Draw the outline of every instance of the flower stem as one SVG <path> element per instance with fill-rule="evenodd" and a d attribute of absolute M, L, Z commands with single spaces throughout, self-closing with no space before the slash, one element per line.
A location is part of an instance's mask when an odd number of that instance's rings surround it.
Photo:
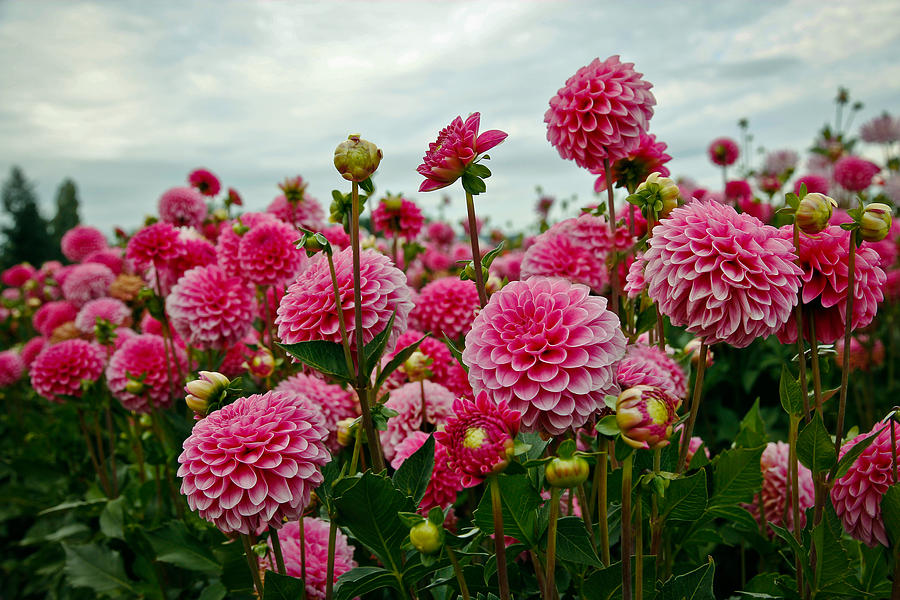
<path fill-rule="evenodd" d="M 305 587 L 307 579 L 306 560 L 305 527 L 304 526 L 304 517 L 301 511 L 299 519 L 299 528 L 298 532 L 299 536 L 301 570 L 301 578 L 304 583 L 304 588 L 301 597 L 304 598 L 306 597 Z"/>
<path fill-rule="evenodd" d="M 552 600 L 556 596 L 555 583 L 555 569 L 557 526 L 559 515 L 559 509 L 561 488 L 552 487 L 551 491 L 550 504 L 550 513 L 547 533 L 548 537 L 546 556 L 547 567 L 546 570 L 546 580 L 544 598 L 548 600 Z"/>
<path fill-rule="evenodd" d="M 708 347 L 705 341 L 701 341 L 697 371 L 694 384 L 693 395 L 688 420 L 683 429 L 680 445 L 679 460 L 677 470 L 678 473 L 685 471 L 688 466 L 687 455 L 701 401 L 703 383 L 707 362 Z"/>
<path fill-rule="evenodd" d="M 473 196 L 470 192 L 466 191 L 467 209 L 470 237 L 473 259 L 473 265 L 475 273 L 475 281 L 478 293 L 480 304 L 482 308 L 487 304 L 487 296 L 484 279 L 481 267 L 482 266 L 479 246 L 477 226 Z"/>
<path fill-rule="evenodd" d="M 445 545 L 449 559 L 453 566 L 454 571 L 460 590 L 463 600 L 470 600 L 470 596 L 463 572 L 453 550 L 449 545 Z"/>
<path fill-rule="evenodd" d="M 110 405 L 110 399 L 107 397 L 104 402 L 105 404 L 105 411 L 107 431 L 109 447 L 111 480 L 113 495 L 117 497 L 118 493 L 117 466 L 115 452 L 115 430 Z"/>
<path fill-rule="evenodd" d="M 510 594 L 505 553 L 506 548 L 503 527 L 501 497 L 499 483 L 497 475 L 491 475 L 489 479 L 494 525 L 494 540 L 498 579 L 500 595 L 501 600 L 510 600 Z"/>
<path fill-rule="evenodd" d="M 849 238 L 848 276 L 846 310 L 843 354 L 842 361 L 842 373 L 838 412 L 835 439 L 835 452 L 839 455 L 843 439 L 843 433 L 849 377 L 850 349 L 853 314 L 853 303 L 855 295 L 855 275 L 856 241 L 858 234 L 857 230 L 851 230 Z"/>
<path fill-rule="evenodd" d="M 352 374 L 354 370 L 350 346 L 350 342 L 346 327 L 339 286 L 337 281 L 336 270 L 331 252 L 326 252 L 326 256 L 329 266 L 335 300 L 335 304 L 341 336 L 343 350 L 348 372 Z"/>
<path fill-rule="evenodd" d="M 634 455 L 634 451 L 631 451 L 623 464 L 621 510 L 621 539 L 622 561 L 622 600 L 632 600 L 631 552 L 632 542 L 632 508 L 631 504 L 632 490 L 632 479 Z"/>
<path fill-rule="evenodd" d="M 270 525 L 269 528 L 270 540 L 271 538 L 278 572 L 281 576 L 286 574 L 285 565 L 278 532 L 275 528 Z"/>
<path fill-rule="evenodd" d="M 799 464 L 797 450 L 797 442 L 800 417 L 792 414 L 790 418 L 789 441 L 790 494 L 793 530 L 796 541 L 802 545 L 802 534 L 800 526 L 799 487 Z M 802 594 L 803 587 L 803 575 L 801 557 L 798 553 L 795 557 L 795 564 L 798 592 Z"/>
<path fill-rule="evenodd" d="M 108 497 L 112 497 L 109 484 L 105 470 L 101 468 L 97 459 L 83 413 L 79 407 L 77 414 L 81 432 L 85 441 L 89 457 L 103 489 Z"/>
<path fill-rule="evenodd" d="M 239 534 L 242 542 L 246 559 L 256 591 L 259 598 L 263 598 L 263 586 L 259 571 L 258 562 L 252 550 L 249 537 L 247 534 Z"/>
<path fill-rule="evenodd" d="M 601 442 L 601 451 L 598 455 L 598 467 L 596 475 L 599 487 L 598 496 L 598 522 L 600 529 L 601 560 L 605 566 L 609 566 L 611 562 L 607 510 L 607 502 L 608 456 L 609 442 L 604 438 Z"/>
<path fill-rule="evenodd" d="M 334 576 L 335 552 L 337 527 L 334 519 L 330 516 L 329 529 L 328 554 L 327 563 L 325 600 L 332 600 L 333 596 Z"/>
<path fill-rule="evenodd" d="M 822 397 L 821 378 L 819 364 L 819 359 L 818 344 L 816 332 L 816 320 L 814 314 L 810 319 L 809 327 L 810 331 L 811 357 L 811 366 L 813 382 L 815 403 L 815 409 L 817 413 L 822 414 Z"/>
<path fill-rule="evenodd" d="M 801 390 L 804 413 L 804 417 L 808 423 L 810 419 L 810 411 L 807 385 L 805 352 L 803 318 L 802 305 L 802 280 L 798 293 L 798 301 L 795 310 L 795 316 L 797 331 L 797 338 L 799 369 L 799 381 Z M 798 259 L 798 267 L 800 261 L 799 257 L 800 253 L 800 239 L 799 237 L 800 231 L 795 221 L 793 228 L 794 244 Z"/>
<path fill-rule="evenodd" d="M 643 542 L 642 519 L 642 501 L 639 493 L 635 507 L 635 580 L 635 600 L 642 600 L 643 596 Z"/>
<path fill-rule="evenodd" d="M 607 193 L 607 204 L 609 212 L 609 220 L 611 240 L 612 257 L 611 272 L 611 297 L 610 304 L 612 312 L 618 315 L 619 304 L 618 291 L 619 283 L 617 263 L 616 244 L 616 219 L 613 188 L 613 178 L 611 175 L 608 155 L 604 157 L 604 173 L 606 173 Z"/>
<path fill-rule="evenodd" d="M 654 493 L 651 498 L 651 518 L 650 522 L 651 534 L 651 545 L 650 554 L 654 556 L 658 554 L 662 536 L 662 523 L 659 516 L 659 497 Z M 653 473 L 658 476 L 661 469 L 661 449 L 654 450 L 653 465 Z"/>

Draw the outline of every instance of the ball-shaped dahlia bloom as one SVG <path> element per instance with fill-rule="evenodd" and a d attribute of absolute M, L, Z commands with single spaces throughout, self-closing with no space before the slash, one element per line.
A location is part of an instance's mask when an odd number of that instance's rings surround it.
<path fill-rule="evenodd" d="M 0 353 L 0 388 L 10 386 L 18 381 L 24 373 L 26 368 L 26 364 L 19 352 L 12 350 L 7 350 Z"/>
<path fill-rule="evenodd" d="M 311 261 L 309 266 L 288 289 L 277 310 L 276 324 L 278 328 L 278 337 L 287 344 L 313 340 L 325 340 L 341 343 L 341 336 L 333 286 L 328 262 L 320 253 Z M 409 313 L 413 306 L 405 275 L 393 265 L 388 257 L 371 250 L 364 250 L 360 256 L 361 307 L 364 345 L 387 327 L 391 315 L 396 314 L 386 351 L 393 349 L 399 336 L 406 328 Z M 351 347 L 356 348 L 353 285 L 353 268 L 351 248 L 334 255 L 333 259 L 344 318 Z"/>
<path fill-rule="evenodd" d="M 3 271 L 0 275 L 0 282 L 7 286 L 14 287 L 21 287 L 30 279 L 35 276 L 36 270 L 29 263 L 22 263 L 13 266 Z"/>
<path fill-rule="evenodd" d="M 811 339 L 809 324 L 814 320 L 817 340 L 821 343 L 832 343 L 844 335 L 847 307 L 846 302 L 849 266 L 849 232 L 832 224 L 816 235 L 800 235 L 799 263 L 801 268 L 804 333 L 804 339 Z M 877 305 L 883 298 L 883 286 L 887 277 L 879 266 L 880 258 L 874 250 L 864 244 L 856 251 L 855 266 L 853 314 L 851 324 L 852 329 L 864 327 L 871 323 L 877 311 Z M 778 338 L 782 343 L 791 344 L 797 341 L 797 329 L 793 311 L 777 332 Z M 784 241 L 793 243 L 792 226 L 783 226 L 778 233 Z"/>
<path fill-rule="evenodd" d="M 175 258 L 182 252 L 182 245 L 178 230 L 171 223 L 159 222 L 144 228 L 137 232 L 129 241 L 126 248 L 126 257 L 132 264 L 137 271 L 142 271 L 150 266 L 156 265 L 158 267 Z"/>
<path fill-rule="evenodd" d="M 631 190 L 653 173 L 666 177 L 670 176 L 670 170 L 664 165 L 673 158 L 666 153 L 667 144 L 657 140 L 655 135 L 642 132 L 639 137 L 638 146 L 624 157 L 619 159 L 612 163 L 610 169 L 613 181 L 617 187 L 625 187 Z M 594 191 L 598 193 L 604 192 L 607 188 L 607 174 L 602 166 L 591 172 L 599 175 L 594 184 Z"/>
<path fill-rule="evenodd" d="M 458 398 L 454 401 L 451 415 L 448 419 L 445 428 L 434 433 L 436 441 L 447 450 L 449 468 L 460 474 L 463 485 L 469 487 L 476 485 L 487 476 L 505 469 L 513 453 L 514 440 L 518 433 L 520 422 L 520 413 L 510 409 L 506 402 L 495 403 L 486 392 L 482 391 L 472 400 L 464 398 Z"/>
<path fill-rule="evenodd" d="M 525 252 L 521 250 L 513 250 L 495 258 L 490 267 L 491 273 L 499 277 L 508 281 L 514 281 L 521 279 L 521 268 L 524 258 Z"/>
<path fill-rule="evenodd" d="M 439 132 L 437 140 L 430 144 L 421 164 L 417 167 L 417 171 L 426 178 L 419 186 L 419 192 L 431 191 L 445 187 L 455 182 L 476 159 L 481 154 L 503 142 L 508 134 L 499 130 L 488 130 L 479 135 L 480 113 L 476 112 L 469 115 L 465 121 L 459 116 Z"/>
<path fill-rule="evenodd" d="M 191 509 L 226 533 L 239 532 L 247 535 L 267 526 L 280 529 L 286 520 L 297 520 L 310 499 L 310 494 L 322 481 L 321 467 L 330 459 L 323 442 L 326 432 L 315 412 L 297 403 L 291 394 L 271 391 L 241 398 L 206 417 L 194 425 L 191 435 L 185 440 L 179 462 L 178 476 L 182 478 L 181 490 Z"/>
<path fill-rule="evenodd" d="M 761 457 L 761 467 L 763 482 L 761 493 L 765 519 L 767 523 L 793 530 L 792 489 L 790 482 L 789 445 L 781 441 L 768 443 Z M 806 527 L 806 510 L 814 505 L 815 497 L 814 484 L 811 471 L 801 463 L 798 467 L 798 481 L 800 488 L 798 498 L 800 514 L 800 528 Z M 759 520 L 759 494 L 756 494 L 752 503 L 744 506 Z M 774 533 L 769 527 L 767 532 L 771 537 Z"/>
<path fill-rule="evenodd" d="M 81 262 L 88 256 L 93 253 L 104 249 L 108 247 L 107 240 L 101 231 L 97 228 L 85 225 L 77 225 L 66 232 L 62 237 L 60 242 L 63 255 L 71 262 Z"/>
<path fill-rule="evenodd" d="M 76 320 L 79 310 L 73 303 L 62 300 L 57 301 L 51 301 L 44 304 L 37 310 L 32 318 L 32 322 L 35 329 L 43 336 L 49 337 L 56 328 L 65 323 Z"/>
<path fill-rule="evenodd" d="M 347 418 L 355 418 L 358 413 L 358 402 L 355 394 L 335 384 L 328 383 L 316 376 L 303 373 L 298 373 L 282 381 L 276 386 L 275 390 L 300 394 L 308 398 L 311 404 L 321 411 L 323 421 L 323 425 L 327 431 L 326 444 L 332 451 L 337 451 L 339 447 L 336 436 L 337 422 Z"/>
<path fill-rule="evenodd" d="M 461 280 L 456 277 L 443 277 L 428 284 L 420 291 L 415 307 L 410 314 L 410 321 L 413 326 L 424 332 L 433 334 L 439 338 L 446 336 L 455 340 L 465 334 L 471 327 L 476 312 L 479 308 L 479 301 L 477 289 L 473 281 Z"/>
<path fill-rule="evenodd" d="M 818 193 L 823 195 L 827 195 L 829 191 L 829 181 L 827 177 L 813 174 L 808 174 L 797 179 L 794 184 L 794 193 L 799 195 L 802 186 L 805 185 L 808 193 Z"/>
<path fill-rule="evenodd" d="M 726 183 L 724 191 L 725 201 L 731 204 L 738 204 L 743 201 L 752 200 L 753 196 L 753 192 L 749 183 L 745 180 L 733 180 Z"/>
<path fill-rule="evenodd" d="M 687 391 L 687 377 L 681 365 L 656 346 L 639 343 L 627 346 L 625 355 L 617 365 L 616 378 L 617 383 L 622 390 L 639 385 L 647 385 L 663 389 L 679 398 L 685 398 Z"/>
<path fill-rule="evenodd" d="M 207 169 L 199 168 L 191 172 L 188 177 L 188 182 L 191 186 L 199 191 L 202 195 L 212 197 L 216 196 L 221 189 L 221 183 L 217 176 Z"/>
<path fill-rule="evenodd" d="M 643 254 L 639 254 L 631 264 L 626 275 L 624 290 L 628 297 L 633 299 L 640 296 L 646 288 L 647 285 L 644 273 L 646 262 L 643 257 Z"/>
<path fill-rule="evenodd" d="M 260 224 L 278 222 L 278 217 L 268 213 L 244 213 L 237 220 L 222 222 L 216 244 L 216 251 L 219 264 L 228 275 L 242 276 L 242 269 L 239 259 L 239 254 L 242 237 L 252 228 Z M 299 239 L 299 232 L 297 238 Z"/>
<path fill-rule="evenodd" d="M 374 231 L 381 232 L 386 236 L 403 238 L 409 241 L 414 240 L 419 234 L 424 224 L 424 218 L 420 209 L 415 203 L 402 197 L 389 197 L 378 203 L 373 210 L 371 215 Z"/>
<path fill-rule="evenodd" d="M 251 328 L 256 306 L 253 290 L 238 277 L 229 277 L 216 264 L 194 268 L 187 272 L 172 289 L 166 300 L 166 308 L 172 325 L 181 337 L 191 345 L 201 349 L 224 349 L 242 339 Z"/>
<path fill-rule="evenodd" d="M 860 136 L 866 143 L 883 144 L 890 144 L 900 140 L 900 120 L 885 112 L 860 126 Z"/>
<path fill-rule="evenodd" d="M 511 408 L 521 413 L 523 427 L 528 431 L 538 431 L 556 435 L 584 424 L 589 417 L 604 407 L 604 396 L 615 387 L 615 364 L 625 353 L 625 339 L 619 327 L 619 317 L 606 309 L 606 298 L 590 296 L 588 287 L 558 279 L 533 277 L 525 281 L 513 282 L 494 294 L 476 318 L 471 331 L 467 334 L 463 361 L 469 368 L 469 380 L 476 393 L 488 391 L 495 400 L 508 403 Z"/>
<path fill-rule="evenodd" d="M 82 381 L 95 381 L 101 376 L 104 366 L 104 354 L 100 347 L 80 339 L 70 339 L 45 348 L 36 358 L 31 367 L 30 374 L 32 387 L 42 396 L 53 402 L 62 403 L 66 396 L 80 397 L 82 393 Z"/>
<path fill-rule="evenodd" d="M 763 223 L 770 223 L 774 217 L 775 211 L 775 207 L 771 204 L 767 202 L 753 198 L 739 200 L 738 207 L 742 212 L 755 217 Z"/>
<path fill-rule="evenodd" d="M 851 337 L 849 349 L 849 367 L 851 371 L 858 370 L 869 371 L 882 365 L 885 359 L 885 345 L 880 339 L 873 339 L 868 336 L 855 336 Z M 845 348 L 842 336 L 835 341 L 835 362 L 839 368 L 843 368 L 843 361 Z"/>
<path fill-rule="evenodd" d="M 120 275 L 124 267 L 124 252 L 122 248 L 114 247 L 116 248 L 105 248 L 92 253 L 85 258 L 83 262 L 88 263 L 98 263 L 107 266 L 115 275 Z"/>
<path fill-rule="evenodd" d="M 47 338 L 41 336 L 37 336 L 27 341 L 23 346 L 20 355 L 27 368 L 30 369 L 36 357 L 37 357 L 47 344 Z"/>
<path fill-rule="evenodd" d="M 795 151 L 788 149 L 782 149 L 770 152 L 765 157 L 762 172 L 777 176 L 786 175 L 789 171 L 793 171 L 799 162 L 799 156 Z"/>
<path fill-rule="evenodd" d="M 414 329 L 409 329 L 399 336 L 395 350 L 390 353 L 386 353 L 382 360 L 385 364 L 404 348 L 422 339 L 416 351 L 420 353 L 430 362 L 427 367 L 429 374 L 428 379 L 449 389 L 452 376 L 453 367 L 460 365 L 452 356 L 448 348 L 443 342 L 431 337 L 423 337 L 423 333 Z M 392 389 L 410 381 L 403 367 L 393 372 L 388 378 L 385 389 Z"/>
<path fill-rule="evenodd" d="M 127 410 L 139 413 L 151 413 L 152 407 L 165 409 L 171 406 L 173 399 L 169 377 L 176 377 L 177 369 L 183 369 L 187 362 L 185 351 L 176 345 L 174 358 L 167 348 L 164 338 L 158 335 L 145 333 L 127 338 L 113 354 L 106 369 L 106 374 L 108 386 L 114 397 L 118 399 Z"/>
<path fill-rule="evenodd" d="M 449 246 L 455 241 L 455 234 L 451 225 L 442 221 L 435 221 L 428 224 L 426 228 L 426 236 L 432 243 L 444 246 Z"/>
<path fill-rule="evenodd" d="M 159 200 L 158 206 L 160 217 L 163 222 L 170 223 L 176 226 L 200 227 L 207 214 L 207 206 L 202 194 L 192 187 L 174 187 L 163 193 Z"/>
<path fill-rule="evenodd" d="M 120 300 L 107 297 L 89 301 L 82 307 L 75 318 L 75 325 L 82 333 L 92 334 L 99 319 L 105 320 L 114 326 L 130 326 L 132 319 L 131 309 Z"/>
<path fill-rule="evenodd" d="M 448 508 L 456 501 L 458 492 L 464 488 L 460 473 L 450 467 L 447 449 L 443 444 L 435 444 L 434 465 L 425 493 L 419 504 L 420 513 L 425 514 L 433 507 Z M 391 467 L 398 470 L 403 462 L 422 447 L 430 435 L 421 431 L 415 431 L 397 445 Z"/>
<path fill-rule="evenodd" d="M 245 280 L 257 285 L 268 286 L 284 286 L 304 269 L 307 261 L 305 253 L 295 247 L 295 243 L 300 237 L 295 228 L 283 222 L 275 222 L 261 223 L 253 227 L 241 237 L 238 252 L 238 261 Z"/>
<path fill-rule="evenodd" d="M 335 251 L 339 251 L 344 249 L 350 247 L 351 243 L 350 237 L 343 227 L 344 226 L 338 224 L 322 229 L 321 232 L 326 238 L 332 246 Z"/>
<path fill-rule="evenodd" d="M 91 300 L 108 296 L 109 285 L 115 280 L 116 276 L 109 268 L 104 265 L 96 263 L 83 263 L 73 267 L 62 285 L 62 291 L 65 299 L 80 308 Z"/>
<path fill-rule="evenodd" d="M 306 516 L 303 520 L 303 536 L 300 535 L 300 521 L 295 521 L 285 524 L 278 534 L 287 575 L 298 578 L 305 574 L 306 597 L 315 600 L 324 600 L 326 596 L 328 565 L 330 524 L 326 521 Z M 333 571 L 333 582 L 337 581 L 339 577 L 357 566 L 354 556 L 354 548 L 348 544 L 348 537 L 338 528 L 336 532 Z M 272 559 L 267 559 L 267 565 L 272 571 L 275 567 Z M 274 551 L 270 551 L 270 556 L 274 556 Z"/>
<path fill-rule="evenodd" d="M 900 423 L 876 423 L 872 430 L 845 442 L 840 452 L 841 458 L 855 445 L 875 435 L 875 441 L 861 453 L 844 476 L 835 481 L 831 490 L 831 500 L 837 514 L 841 520 L 845 531 L 871 548 L 879 544 L 888 547 L 889 543 L 881 511 L 881 501 L 884 494 L 893 483 L 893 463 L 900 460 L 900 450 L 896 456 L 892 456 L 891 438 L 891 427 L 893 427 L 895 437 L 900 440 Z"/>
<path fill-rule="evenodd" d="M 880 171 L 880 167 L 874 163 L 857 156 L 849 155 L 841 158 L 835 163 L 833 175 L 836 182 L 843 188 L 852 192 L 859 192 L 864 190 L 870 186 L 875 175 Z"/>
<path fill-rule="evenodd" d="M 711 161 L 715 164 L 721 166 L 729 166 L 735 163 L 739 156 L 739 146 L 733 139 L 725 137 L 713 139 L 708 148 L 708 154 Z"/>
<path fill-rule="evenodd" d="M 388 420 L 387 429 L 379 433 L 386 460 L 392 460 L 398 445 L 414 432 L 420 430 L 425 422 L 432 426 L 438 427 L 445 424 L 454 402 L 456 396 L 446 388 L 438 384 L 426 380 L 421 382 L 407 383 L 391 391 L 389 399 L 385 403 L 386 407 L 397 412 L 397 416 Z M 425 411 L 423 416 L 423 406 Z"/>
<path fill-rule="evenodd" d="M 745 347 L 758 337 L 768 336 L 780 328 L 794 312 L 801 271 L 794 263 L 796 257 L 791 243 L 781 237 L 778 230 L 762 223 L 751 215 L 737 213 L 732 207 L 712 201 L 695 201 L 676 209 L 656 227 L 644 257 L 647 263 L 644 273 L 648 283 L 648 294 L 676 326 L 683 326 L 707 343 L 725 342 L 737 347 Z"/>
<path fill-rule="evenodd" d="M 642 78 L 642 74 L 634 70 L 634 63 L 621 63 L 616 54 L 603 61 L 597 58 L 588 65 L 577 70 L 550 101 L 550 108 L 545 112 L 544 121 L 548 126 L 547 139 L 564 159 L 574 160 L 580 167 L 593 171 L 602 170 L 604 158 L 612 162 L 625 157 L 639 147 L 641 134 L 647 131 L 656 101 L 650 89 L 653 85 Z"/>
<path fill-rule="evenodd" d="M 319 202 L 314 198 L 305 194 L 302 199 L 296 202 L 290 202 L 283 194 L 275 197 L 266 209 L 267 213 L 273 214 L 283 222 L 309 230 L 317 231 L 322 228 L 325 222 L 325 214 Z"/>

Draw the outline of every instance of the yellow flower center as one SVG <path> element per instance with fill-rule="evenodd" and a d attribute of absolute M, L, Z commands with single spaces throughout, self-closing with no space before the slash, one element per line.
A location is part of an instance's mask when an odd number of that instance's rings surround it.
<path fill-rule="evenodd" d="M 470 449 L 477 449 L 484 443 L 487 437 L 487 433 L 483 428 L 474 427 L 467 430 L 463 442 L 463 447 Z"/>
<path fill-rule="evenodd" d="M 650 416 L 651 420 L 654 424 L 663 424 L 667 422 L 669 417 L 668 412 L 668 408 L 664 402 L 656 399 L 651 399 L 646 406 L 648 415 Z"/>

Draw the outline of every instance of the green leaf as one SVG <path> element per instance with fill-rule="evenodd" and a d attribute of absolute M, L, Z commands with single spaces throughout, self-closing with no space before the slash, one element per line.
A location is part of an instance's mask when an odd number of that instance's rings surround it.
<path fill-rule="evenodd" d="M 443 338 L 443 341 L 448 348 L 451 354 L 464 369 L 468 373 L 469 370 L 467 365 L 463 362 L 462 357 L 462 352 L 455 344 L 450 338 L 445 335 Z"/>
<path fill-rule="evenodd" d="M 713 494 L 709 502 L 709 506 L 727 506 L 742 502 L 750 502 L 754 494 L 761 488 L 762 480 L 760 461 L 764 446 L 760 446 L 756 448 L 736 448 L 724 451 L 714 460 L 713 483 Z"/>
<path fill-rule="evenodd" d="M 536 531 L 537 527 L 537 509 L 544 501 L 525 475 L 517 475 L 513 476 L 502 474 L 496 479 L 499 484 L 502 514 L 505 535 L 513 537 L 535 548 L 541 532 Z M 483 531 L 490 534 L 494 532 L 493 516 L 491 494 L 488 489 L 483 495 L 480 503 L 474 514 L 475 524 Z"/>
<path fill-rule="evenodd" d="M 120 496 L 119 498 L 109 501 L 100 516 L 99 520 L 100 528 L 103 534 L 110 538 L 117 539 L 124 539 L 124 512 L 123 507 L 125 500 L 125 496 Z"/>
<path fill-rule="evenodd" d="M 587 600 L 618 600 L 622 598 L 622 565 L 621 561 L 612 564 L 608 567 L 595 572 L 585 582 L 581 589 L 583 597 Z M 656 557 L 651 555 L 645 555 L 643 559 L 644 571 L 644 583 L 645 597 L 649 597 L 649 592 L 654 590 L 656 582 Z M 633 575 L 635 572 L 635 557 L 631 557 Z"/>
<path fill-rule="evenodd" d="M 477 195 L 486 191 L 486 185 L 482 179 L 468 172 L 464 172 L 461 178 L 463 187 L 465 191 L 473 195 Z"/>
<path fill-rule="evenodd" d="M 494 259 L 501 253 L 505 246 L 506 243 L 505 240 L 500 242 L 500 244 L 485 255 L 481 260 L 482 266 L 486 267 L 490 267 Z"/>
<path fill-rule="evenodd" d="M 372 180 L 371 176 L 359 183 L 359 187 L 365 191 L 369 195 L 373 194 L 375 190 L 374 182 Z"/>
<path fill-rule="evenodd" d="M 713 585 L 715 566 L 711 556 L 707 564 L 685 574 L 673 577 L 666 581 L 660 589 L 656 597 L 657 600 L 715 600 Z"/>
<path fill-rule="evenodd" d="M 844 476 L 849 470 L 852 465 L 865 449 L 869 447 L 876 440 L 877 436 L 883 429 L 871 434 L 868 437 L 856 443 L 845 453 L 836 466 L 836 472 L 833 478 L 835 480 Z"/>
<path fill-rule="evenodd" d="M 841 540 L 843 532 L 841 523 L 829 501 L 827 501 L 822 521 L 812 531 L 812 542 L 816 550 L 817 559 L 816 576 L 816 589 L 825 590 L 837 591 L 846 589 L 843 585 L 851 579 L 852 572 L 850 559 Z"/>
<path fill-rule="evenodd" d="M 290 355 L 313 369 L 329 376 L 345 382 L 351 381 L 354 377 L 348 370 L 342 344 L 334 342 L 318 340 L 287 344 L 278 344 Z"/>
<path fill-rule="evenodd" d="M 394 487 L 411 498 L 417 507 L 424 495 L 432 475 L 434 465 L 435 447 L 435 440 L 433 435 L 429 435 L 424 444 L 414 453 L 405 460 L 392 478 Z"/>
<path fill-rule="evenodd" d="M 639 314 L 636 325 L 638 335 L 651 330 L 652 328 L 656 326 L 657 320 L 657 313 L 655 305 L 651 305 Z"/>
<path fill-rule="evenodd" d="M 557 522 L 557 557 L 561 560 L 565 560 L 577 564 L 598 567 L 602 565 L 594 550 L 583 520 L 578 517 L 568 516 L 559 518 Z"/>
<path fill-rule="evenodd" d="M 403 591 L 398 588 L 398 581 L 392 572 L 380 567 L 370 566 L 354 567 L 339 577 L 334 590 L 336 600 L 351 600 L 356 597 L 383 588 L 392 588 L 398 592 Z"/>
<path fill-rule="evenodd" d="M 132 597 L 137 597 L 139 593 L 135 582 L 129 579 L 125 572 L 122 559 L 119 553 L 107 548 L 92 544 L 73 546 L 63 543 L 66 559 L 64 570 L 70 584 L 75 587 L 85 587 L 90 588 L 99 594 L 105 594 L 115 592 L 130 592 Z"/>
<path fill-rule="evenodd" d="M 900 484 L 896 483 L 887 489 L 881 500 L 881 511 L 887 531 L 892 542 L 895 546 L 900 544 Z M 895 575 L 900 577 L 900 574 Z"/>
<path fill-rule="evenodd" d="M 620 430 L 617 423 L 615 415 L 607 415 L 598 421 L 595 428 L 600 434 L 609 437 L 613 437 L 619 434 Z"/>
<path fill-rule="evenodd" d="M 336 461 L 332 455 L 330 459 L 321 469 L 323 477 L 323 481 L 316 490 L 316 495 L 323 503 L 329 514 L 333 513 L 334 509 L 333 501 L 334 497 L 333 492 L 333 487 L 341 475 L 340 467 L 337 460 Z"/>
<path fill-rule="evenodd" d="M 693 475 L 672 480 L 669 484 L 660 506 L 661 516 L 666 519 L 692 521 L 699 519 L 705 511 L 708 499 L 705 470 L 700 470 Z"/>
<path fill-rule="evenodd" d="M 56 512 L 68 510 L 75 508 L 79 508 L 93 506 L 99 504 L 107 503 L 107 498 L 95 498 L 97 499 L 72 501 L 68 501 L 43 510 L 38 513 L 38 516 L 42 516 Z"/>
<path fill-rule="evenodd" d="M 477 177 L 483 178 L 487 178 L 491 176 L 491 172 L 489 168 L 483 164 L 477 163 L 473 163 L 465 170 L 469 173 Z"/>
<path fill-rule="evenodd" d="M 364 347 L 365 361 L 364 370 L 367 376 L 371 374 L 372 371 L 380 362 L 381 357 L 388 342 L 390 334 L 393 328 L 396 312 L 393 312 L 385 328 L 380 332 Z"/>
<path fill-rule="evenodd" d="M 197 600 L 223 600 L 225 597 L 228 591 L 223 584 L 218 581 L 216 581 L 203 589 Z"/>
<path fill-rule="evenodd" d="M 779 386 L 779 392 L 781 404 L 784 409 L 789 415 L 798 416 L 802 416 L 804 411 L 803 406 L 802 391 L 797 380 L 793 376 L 788 369 L 786 365 L 783 365 Z"/>
<path fill-rule="evenodd" d="M 185 569 L 197 571 L 217 573 L 222 569 L 222 565 L 213 555 L 206 544 L 202 543 L 190 534 L 182 521 L 170 521 L 160 528 L 153 531 L 144 531 L 144 535 L 154 550 L 158 561 L 172 564 Z"/>
<path fill-rule="evenodd" d="M 800 432 L 797 444 L 797 452 L 800 462 L 815 474 L 832 468 L 837 461 L 834 445 L 826 429 L 820 413 L 816 413 L 813 418 Z"/>
<path fill-rule="evenodd" d="M 376 390 L 380 389 L 389 376 L 407 360 L 418 348 L 427 336 L 424 336 L 417 341 L 399 350 L 396 354 L 383 368 L 378 376 L 375 386 Z"/>
<path fill-rule="evenodd" d="M 304 583 L 301 579 L 281 574 L 270 570 L 265 571 L 265 580 L 263 600 L 296 600 L 302 596 L 304 589 Z"/>
<path fill-rule="evenodd" d="M 765 424 L 761 416 L 759 408 L 759 398 L 757 398 L 751 408 L 744 417 L 741 422 L 739 432 L 735 440 L 736 447 L 751 448 L 755 448 L 766 443 L 767 439 Z"/>

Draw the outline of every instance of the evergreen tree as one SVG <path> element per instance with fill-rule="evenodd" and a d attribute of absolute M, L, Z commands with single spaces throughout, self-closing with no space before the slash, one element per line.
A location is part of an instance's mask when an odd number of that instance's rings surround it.
<path fill-rule="evenodd" d="M 80 218 L 78 212 L 79 204 L 76 184 L 70 179 L 66 179 L 60 186 L 57 193 L 56 202 L 57 210 L 56 214 L 50 223 L 50 231 L 53 237 L 54 243 L 58 247 L 63 235 L 68 231 L 80 223 Z"/>
<path fill-rule="evenodd" d="M 40 214 L 33 186 L 18 167 L 13 167 L 9 178 L 5 181 L 0 194 L 6 218 L 0 230 L 3 237 L 0 267 L 5 268 L 26 261 L 36 266 L 54 257 L 57 253 L 46 219 Z"/>

